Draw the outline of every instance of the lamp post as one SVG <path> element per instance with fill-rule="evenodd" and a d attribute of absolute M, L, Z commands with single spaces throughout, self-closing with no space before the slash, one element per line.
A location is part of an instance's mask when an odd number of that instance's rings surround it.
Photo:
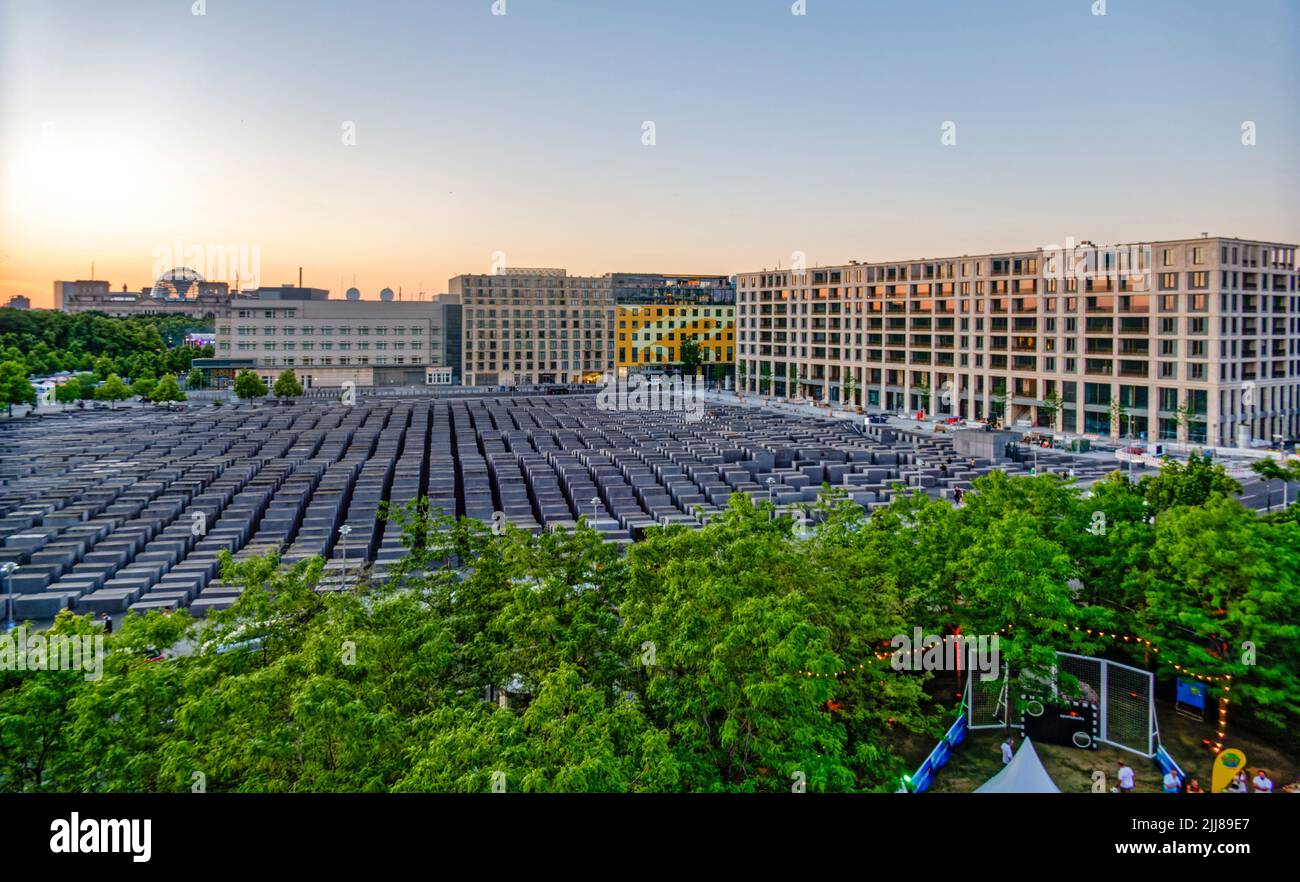
<path fill-rule="evenodd" d="M 340 526 L 338 531 L 341 537 L 343 553 L 343 583 L 345 588 L 347 585 L 348 554 L 347 541 L 347 536 L 351 533 L 352 529 L 348 524 Z"/>
<path fill-rule="evenodd" d="M 12 562 L 5 562 L 0 567 L 0 572 L 3 576 L 6 597 L 8 598 L 7 609 L 7 619 L 5 629 L 8 632 L 14 628 L 14 607 L 13 600 L 14 598 L 11 579 L 13 573 L 19 569 L 18 565 Z"/>
<path fill-rule="evenodd" d="M 769 501 L 773 503 L 773 510 L 772 517 L 775 518 L 775 514 L 774 485 L 776 484 L 776 480 L 774 477 L 770 476 L 766 478 L 766 482 L 769 492 Z"/>
<path fill-rule="evenodd" d="M 592 521 L 593 527 L 598 516 L 598 508 L 600 501 L 599 496 L 593 496 L 590 501 L 593 508 L 593 517 Z"/>

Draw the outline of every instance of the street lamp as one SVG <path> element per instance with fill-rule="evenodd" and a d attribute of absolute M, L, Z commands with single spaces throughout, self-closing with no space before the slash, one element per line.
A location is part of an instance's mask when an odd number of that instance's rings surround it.
<path fill-rule="evenodd" d="M 344 587 L 346 587 L 347 581 L 348 556 L 347 541 L 347 537 L 352 531 L 351 526 L 346 524 L 339 527 L 338 531 L 341 537 L 343 554 L 343 579 Z"/>
<path fill-rule="evenodd" d="M 0 574 L 2 574 L 5 587 L 5 593 L 8 599 L 7 608 L 7 618 L 5 630 L 8 631 L 14 629 L 14 597 L 11 580 L 12 574 L 19 570 L 19 566 L 12 562 L 4 562 L 0 567 Z"/>
<path fill-rule="evenodd" d="M 599 496 L 593 496 L 590 501 L 593 508 L 593 528 L 598 515 L 598 508 L 600 501 Z"/>

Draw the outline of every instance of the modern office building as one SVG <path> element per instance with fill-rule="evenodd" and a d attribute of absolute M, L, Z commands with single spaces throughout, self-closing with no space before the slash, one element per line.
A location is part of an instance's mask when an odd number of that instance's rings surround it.
<path fill-rule="evenodd" d="M 704 377 L 719 380 L 731 373 L 734 359 L 735 285 L 733 278 L 725 275 L 697 275 L 642 273 L 613 273 L 611 279 L 616 307 L 616 364 L 619 374 L 671 372 L 680 368 L 682 342 L 692 337 L 700 347 Z"/>
<path fill-rule="evenodd" d="M 735 359 L 735 305 L 722 303 L 631 303 L 617 302 L 616 307 L 616 364 L 620 375 L 631 373 L 658 373 L 678 369 L 682 360 L 682 344 L 688 339 L 694 339 L 700 348 L 701 372 L 707 380 L 720 380 L 730 375 Z"/>
<path fill-rule="evenodd" d="M 461 300 L 463 321 L 462 373 L 464 384 L 481 386 L 568 383 L 595 383 L 614 369 L 614 303 L 611 276 L 589 277 L 569 276 L 564 269 L 511 268 L 484 275 L 459 275 L 449 280 L 449 293 Z"/>
<path fill-rule="evenodd" d="M 1300 434 L 1300 314 L 1295 245 L 1203 235 L 1199 238 L 1103 247 L 1092 245 L 954 257 L 749 272 L 737 275 L 738 372 L 744 389 L 898 411 L 980 418 L 1005 411 L 1005 419 L 1077 433 L 1117 434 L 1136 438 L 1181 440 L 1227 446 Z"/>
<path fill-rule="evenodd" d="M 31 299 L 23 295 L 12 295 L 5 304 L 5 308 L 21 310 L 31 310 Z"/>
<path fill-rule="evenodd" d="M 615 303 L 689 304 L 694 303 L 725 304 L 735 305 L 735 278 L 724 275 L 703 275 L 636 273 L 613 273 L 610 277 Z"/>
<path fill-rule="evenodd" d="M 302 384 L 309 387 L 338 387 L 349 381 L 359 386 L 387 386 L 440 384 L 450 382 L 449 371 L 443 369 L 442 310 L 427 302 L 387 302 L 336 300 L 304 293 L 313 289 L 297 289 L 304 296 L 286 296 L 283 287 L 270 297 L 238 298 L 217 317 L 215 358 L 195 360 L 195 364 L 208 374 L 211 384 L 220 387 L 243 368 L 252 368 L 269 383 L 283 370 L 292 368 Z"/>
<path fill-rule="evenodd" d="M 439 321 L 441 326 L 443 363 L 450 371 L 451 383 L 460 384 L 463 377 L 463 362 L 462 358 L 463 330 L 462 305 L 458 296 L 450 294 L 439 294 L 433 298 L 434 307 L 439 313 Z"/>

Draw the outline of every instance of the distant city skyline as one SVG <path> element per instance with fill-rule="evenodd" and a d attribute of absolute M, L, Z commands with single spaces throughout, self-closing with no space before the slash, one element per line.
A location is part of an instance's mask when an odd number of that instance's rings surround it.
<path fill-rule="evenodd" d="M 508 0 L 501 16 L 491 0 L 417 4 L 224 0 L 140 0 L 130 3 L 0 1 L 0 303 L 18 293 L 50 308 L 54 281 L 94 276 L 135 291 L 152 283 L 161 248 L 257 249 L 261 285 L 303 282 L 341 294 L 355 283 L 370 300 L 383 288 L 436 295 L 458 274 L 489 272 L 497 265 L 564 267 L 574 275 L 651 271 L 729 274 L 788 264 L 796 251 L 811 265 L 969 254 L 1086 239 L 1105 244 L 1212 234 L 1300 242 L 1300 109 L 1293 98 L 1300 83 L 1300 5 L 1285 0 L 1108 2 L 1102 17 L 1092 0 L 867 4 L 842 0 L 809 0 L 795 16 L 791 0 L 666 0 L 609 4 L 596 0 Z"/>

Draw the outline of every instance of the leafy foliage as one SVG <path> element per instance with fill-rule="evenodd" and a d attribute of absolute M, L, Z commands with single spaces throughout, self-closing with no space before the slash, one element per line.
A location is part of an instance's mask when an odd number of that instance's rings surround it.
<path fill-rule="evenodd" d="M 101 380 L 111 373 L 132 378 L 188 371 L 193 358 L 213 355 L 212 347 L 193 347 L 182 345 L 186 333 L 212 330 L 212 322 L 183 316 L 134 316 L 127 318 L 113 318 L 95 313 L 72 314 L 49 310 L 20 310 L 0 308 L 0 361 L 14 360 L 24 365 L 26 374 L 47 375 L 62 371 L 94 371 Z"/>
<path fill-rule="evenodd" d="M 132 389 L 128 386 L 115 374 L 110 374 L 95 390 L 95 400 L 114 402 L 129 399 L 132 394 Z"/>
<path fill-rule="evenodd" d="M 7 405 L 11 414 L 13 405 L 21 404 L 36 405 L 36 392 L 29 380 L 22 361 L 7 360 L 0 363 L 0 403 Z"/>
<path fill-rule="evenodd" d="M 1213 497 L 1240 493 L 1242 487 L 1229 476 L 1223 466 L 1214 462 L 1209 453 L 1202 454 L 1192 451 L 1185 464 L 1166 456 L 1162 466 L 1157 474 L 1144 477 L 1140 484 L 1143 495 L 1153 512 L 1158 513 L 1176 506 L 1196 506 L 1206 504 Z"/>
<path fill-rule="evenodd" d="M 286 369 L 278 375 L 273 385 L 273 394 L 278 398 L 292 398 L 303 394 L 304 390 L 295 373 L 292 369 Z"/>
<path fill-rule="evenodd" d="M 223 581 L 244 587 L 234 607 L 195 624 L 185 613 L 130 615 L 109 639 L 102 680 L 86 681 L 77 673 L 0 673 L 0 790 L 177 791 L 203 780 L 209 791 L 419 791 L 788 792 L 797 775 L 814 791 L 891 790 L 908 765 L 898 745 L 908 732 L 936 737 L 954 712 L 929 674 L 893 670 L 884 648 L 894 634 L 1000 635 L 1001 663 L 1026 688 L 1049 673 L 1057 650 L 1110 654 L 1134 664 L 1161 663 L 1124 644 L 1104 643 L 1088 630 L 1143 634 L 1168 657 L 1205 673 L 1233 676 L 1233 695 L 1256 724 L 1282 730 L 1300 721 L 1300 526 L 1260 519 L 1223 492 L 1192 505 L 1174 501 L 1153 516 L 1146 490 L 1115 474 L 1085 494 L 1060 476 L 1014 477 L 996 472 L 978 481 L 961 508 L 904 489 L 870 518 L 829 489 L 812 512 L 813 531 L 740 494 L 702 529 L 658 528 L 624 553 L 588 528 L 535 535 L 509 527 L 498 537 L 476 521 L 445 518 L 424 500 L 379 515 L 400 524 L 407 552 L 383 587 L 362 580 L 356 592 L 318 592 L 320 558 L 285 566 L 273 556 L 221 561 Z M 90 620 L 63 613 L 55 632 L 94 629 Z M 168 646 L 189 646 L 189 652 L 152 662 Z"/>
<path fill-rule="evenodd" d="M 233 388 L 237 397 L 241 399 L 263 398 L 269 393 L 264 381 L 252 370 L 244 369 L 237 374 Z"/>
<path fill-rule="evenodd" d="M 152 400 L 159 403 L 185 401 L 187 396 L 181 388 L 175 376 L 171 374 L 166 374 L 159 380 L 151 395 Z"/>

